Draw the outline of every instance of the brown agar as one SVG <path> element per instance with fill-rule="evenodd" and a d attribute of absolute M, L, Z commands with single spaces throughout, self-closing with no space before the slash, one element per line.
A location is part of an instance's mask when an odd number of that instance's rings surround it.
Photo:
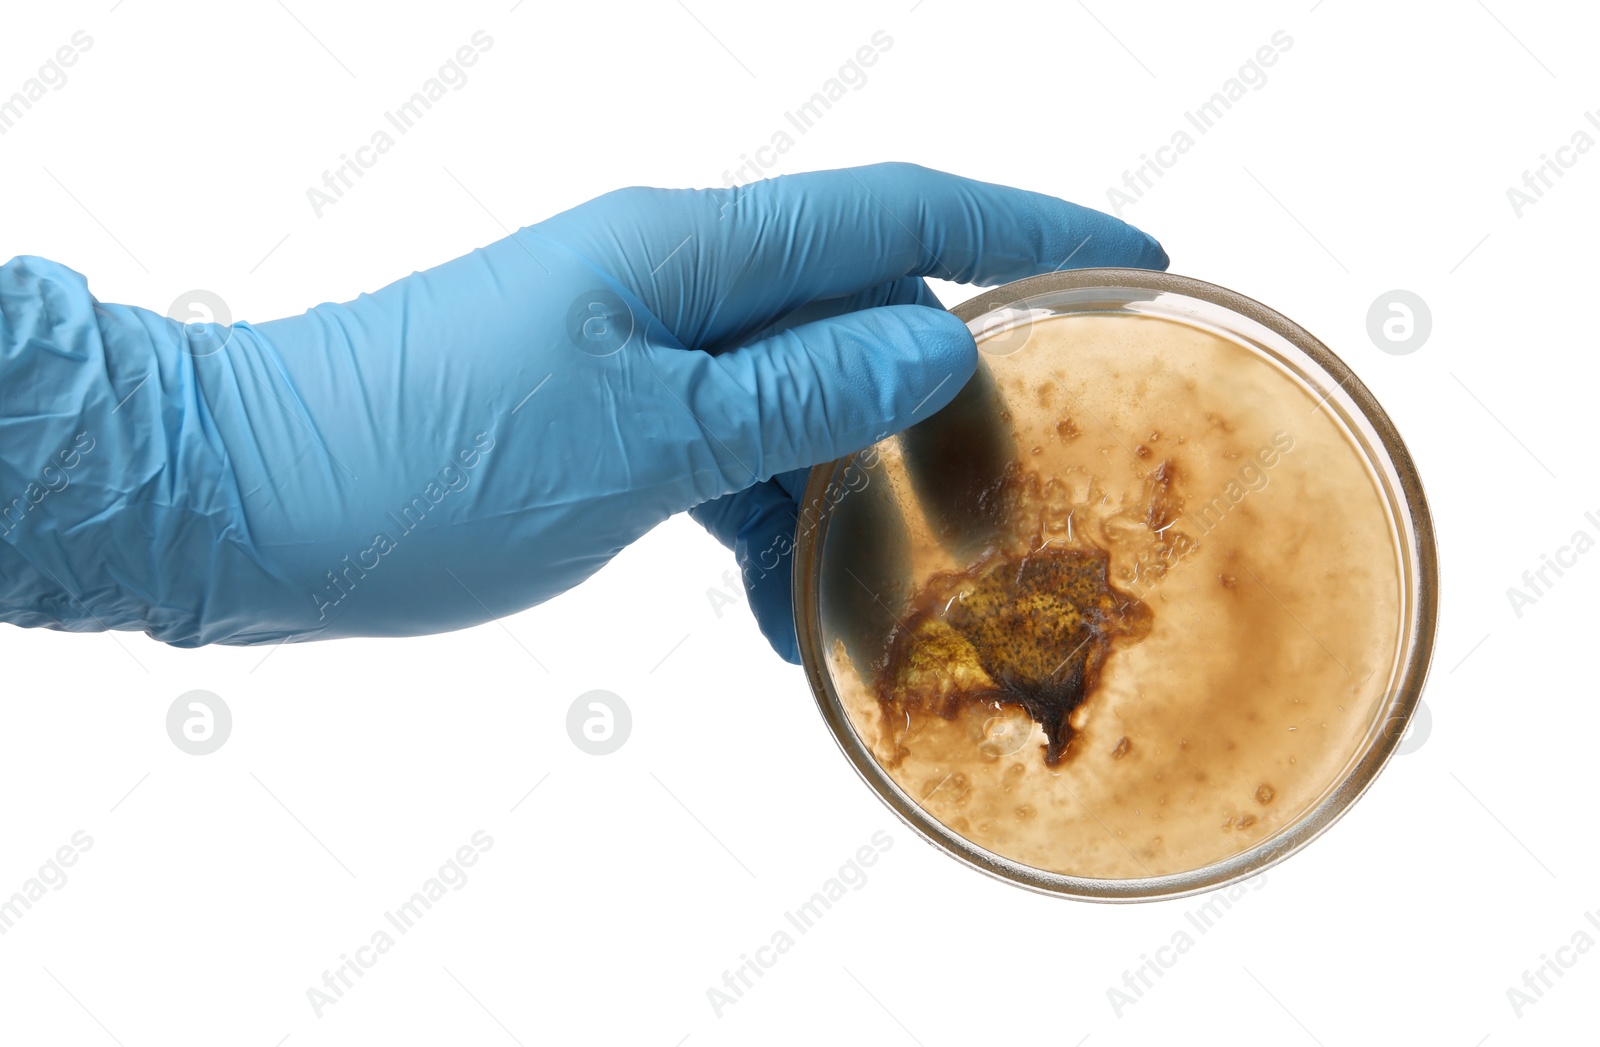
<path fill-rule="evenodd" d="M 887 481 L 909 522 L 909 575 L 886 634 L 858 663 L 836 644 L 828 655 L 841 703 L 867 750 L 906 793 L 948 828 L 995 854 L 1049 872 L 1114 879 L 1170 875 L 1225 860 L 1291 825 L 1330 789 L 1365 743 L 1384 698 L 1397 653 L 1401 595 L 1394 535 L 1370 473 L 1343 430 L 1310 392 L 1245 349 L 1209 331 L 1158 318 L 1083 315 L 1035 322 L 1027 353 L 991 361 L 1017 454 L 997 492 L 1006 525 L 980 553 L 956 559 L 937 520 L 921 521 L 894 442 L 881 445 Z"/>

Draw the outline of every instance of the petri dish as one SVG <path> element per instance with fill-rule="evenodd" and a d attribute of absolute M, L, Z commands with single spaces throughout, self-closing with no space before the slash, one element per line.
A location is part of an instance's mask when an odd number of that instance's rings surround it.
<path fill-rule="evenodd" d="M 795 616 L 804 668 L 827 726 L 867 785 L 921 836 L 976 869 L 1040 892 L 1109 902 L 1178 897 L 1233 883 L 1286 858 L 1326 830 L 1368 787 L 1398 745 L 1421 696 L 1434 643 L 1438 580 L 1432 524 L 1419 476 L 1398 432 L 1369 391 L 1335 354 L 1292 320 L 1240 294 L 1191 278 L 1145 270 L 1085 269 L 1031 278 L 991 290 L 955 309 L 980 345 L 978 372 L 948 406 L 916 427 L 810 472 L 796 537 Z"/>

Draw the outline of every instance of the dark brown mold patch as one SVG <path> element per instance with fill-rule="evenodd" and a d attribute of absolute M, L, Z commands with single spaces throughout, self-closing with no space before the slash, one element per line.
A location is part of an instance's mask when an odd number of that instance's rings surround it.
<path fill-rule="evenodd" d="M 929 580 L 891 636 L 888 661 L 877 691 L 886 713 L 931 712 L 950 720 L 973 705 L 1018 706 L 1045 731 L 1044 763 L 1059 766 L 1074 736 L 1069 717 L 1093 694 L 1103 666 L 1117 644 L 1139 641 L 1150 632 L 1152 614 L 1144 603 L 1110 584 L 1107 551 L 1094 546 L 1071 546 L 1043 540 L 1021 555 L 990 554 L 962 572 L 946 572 Z"/>

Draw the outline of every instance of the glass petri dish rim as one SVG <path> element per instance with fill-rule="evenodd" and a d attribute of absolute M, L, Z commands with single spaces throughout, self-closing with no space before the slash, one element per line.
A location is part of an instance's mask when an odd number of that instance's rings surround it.
<path fill-rule="evenodd" d="M 1396 524 L 1403 589 L 1402 635 L 1388 705 L 1341 779 L 1291 825 L 1237 855 L 1193 870 L 1143 878 L 1105 879 L 1056 873 L 1029 866 L 978 846 L 941 823 L 895 783 L 857 735 L 834 685 L 825 652 L 819 600 L 820 552 L 825 545 L 831 513 L 824 509 L 815 525 L 797 536 L 793 567 L 794 617 L 803 669 L 828 729 L 856 772 L 890 809 L 923 839 L 983 873 L 1039 893 L 1103 902 L 1131 902 L 1179 898 L 1210 891 L 1248 878 L 1288 858 L 1328 830 L 1372 784 L 1398 746 L 1420 700 L 1432 661 L 1438 613 L 1438 563 L 1432 517 L 1415 463 L 1389 416 L 1351 369 L 1323 343 L 1293 321 L 1261 303 L 1216 284 L 1166 272 L 1117 268 L 1089 268 L 1046 274 L 992 288 L 949 310 L 969 325 L 996 310 L 1024 308 L 1030 300 L 1066 292 L 1097 289 L 1186 297 L 1242 317 L 1289 344 L 1332 381 L 1324 399 L 1368 452 L 1368 466 L 1401 504 Z M 850 456 L 811 469 L 802 504 L 828 506 L 827 488 Z M 1240 330 L 1229 330 L 1229 337 L 1245 339 L 1283 363 L 1282 357 Z M 1369 435 L 1376 439 L 1383 461 L 1372 461 Z"/>

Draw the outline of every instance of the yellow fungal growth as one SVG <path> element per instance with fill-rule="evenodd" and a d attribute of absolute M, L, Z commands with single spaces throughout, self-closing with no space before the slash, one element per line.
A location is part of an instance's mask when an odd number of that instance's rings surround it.
<path fill-rule="evenodd" d="M 967 703 L 996 702 L 1021 706 L 1046 733 L 1045 763 L 1058 766 L 1073 739 L 1069 717 L 1092 694 L 1104 663 L 1116 642 L 1135 642 L 1149 633 L 1152 614 L 1141 601 L 1112 587 L 1108 577 L 1108 553 L 1096 547 L 1072 547 L 1045 541 L 1020 556 L 990 555 L 963 572 L 940 574 L 931 579 L 913 602 L 913 611 L 891 634 L 889 659 L 880 678 L 879 698 L 886 706 L 919 707 L 952 719 Z"/>

